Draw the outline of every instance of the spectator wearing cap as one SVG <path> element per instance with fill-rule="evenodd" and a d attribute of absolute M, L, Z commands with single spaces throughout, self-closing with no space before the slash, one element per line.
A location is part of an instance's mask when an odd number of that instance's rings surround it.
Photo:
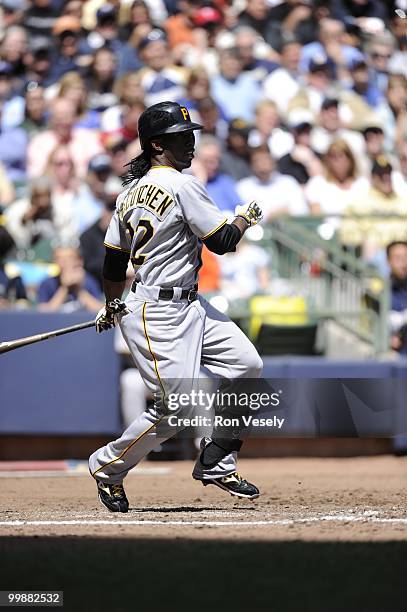
<path fill-rule="evenodd" d="M 44 88 L 36 82 L 28 82 L 25 88 L 24 101 L 24 118 L 20 125 L 20 126 L 28 135 L 30 139 L 37 134 L 45 130 L 47 126 L 47 110 L 44 92 Z"/>
<path fill-rule="evenodd" d="M 171 57 L 166 36 L 162 30 L 154 29 L 140 41 L 138 49 L 139 57 L 146 66 L 139 71 L 141 81 L 141 85 L 145 93 L 145 105 L 149 106 L 156 103 L 167 100 L 176 100 L 181 98 L 185 94 L 186 73 L 184 69 L 171 63 Z"/>
<path fill-rule="evenodd" d="M 295 109 L 290 112 L 287 122 L 294 139 L 294 145 L 292 150 L 278 160 L 277 167 L 279 172 L 293 177 L 300 185 L 306 185 L 311 177 L 322 174 L 322 166 L 319 159 L 311 147 L 311 135 L 313 124 L 313 118 L 312 113 L 306 109 Z"/>
<path fill-rule="evenodd" d="M 364 141 L 362 135 L 357 131 L 344 128 L 339 113 L 339 100 L 336 98 L 325 98 L 322 103 L 320 112 L 318 118 L 318 124 L 313 130 L 311 142 L 313 150 L 320 155 L 324 155 L 333 141 L 339 139 L 345 140 L 349 145 L 357 159 L 364 155 Z"/>
<path fill-rule="evenodd" d="M 76 120 L 75 127 L 78 128 L 100 129 L 100 114 L 94 109 L 88 107 L 88 93 L 84 79 L 76 72 L 67 72 L 60 80 L 58 84 L 59 89 L 58 93 L 58 97 L 70 100 L 75 106 Z"/>
<path fill-rule="evenodd" d="M 395 74 L 389 76 L 386 93 L 386 97 L 376 111 L 377 116 L 384 127 L 385 135 L 385 145 L 387 150 L 391 151 L 395 144 L 397 146 L 407 138 L 407 77 L 402 74 Z"/>
<path fill-rule="evenodd" d="M 311 42 L 307 44 L 302 48 L 300 64 L 300 69 L 302 73 L 306 73 L 309 69 L 310 63 L 314 57 L 319 55 L 326 56 L 330 61 L 333 72 L 332 76 L 337 79 L 342 79 L 347 77 L 347 68 L 352 62 L 363 59 L 363 55 L 360 50 L 343 43 L 345 30 L 343 23 L 338 20 L 330 18 L 325 18 L 320 20 L 319 25 L 318 41 Z"/>
<path fill-rule="evenodd" d="M 383 258 L 384 250 L 387 244 L 393 241 L 407 239 L 407 220 L 399 217 L 405 216 L 407 208 L 407 196 L 395 194 L 392 182 L 392 172 L 393 168 L 389 160 L 384 156 L 379 156 L 372 165 L 370 189 L 364 195 L 357 198 L 346 207 L 345 214 L 358 216 L 353 219 L 343 219 L 341 226 L 341 239 L 344 244 L 361 248 L 364 259 L 370 262 L 380 262 Z"/>
<path fill-rule="evenodd" d="M 370 107 L 374 109 L 378 107 L 383 98 L 383 94 L 373 82 L 369 73 L 369 68 L 365 59 L 361 59 L 351 62 L 349 68 L 350 76 L 352 81 L 351 86 L 351 90 L 363 98 Z"/>
<path fill-rule="evenodd" d="M 294 39 L 287 39 L 283 44 L 281 50 L 281 66 L 272 72 L 263 82 L 263 93 L 266 98 L 274 102 L 277 106 L 279 113 L 283 115 L 287 110 L 290 100 L 298 93 L 299 87 L 299 72 L 298 68 L 301 50 L 301 45 Z"/>
<path fill-rule="evenodd" d="M 29 251 L 34 250 L 40 258 L 46 261 L 50 261 L 52 245 L 58 242 L 75 243 L 78 239 L 78 232 L 71 208 L 65 207 L 56 207 L 52 198 L 52 184 L 48 177 L 44 176 L 33 181 L 30 185 L 30 192 L 29 196 L 16 201 L 5 210 L 5 223 L 19 250 L 25 251 L 27 255 Z"/>
<path fill-rule="evenodd" d="M 7 263 L 7 258 L 15 247 L 15 243 L 12 237 L 5 227 L 0 224 L 0 310 L 9 308 L 17 302 L 27 300 L 27 295 L 25 287 L 21 278 L 17 271 L 14 267 Z"/>
<path fill-rule="evenodd" d="M 239 203 L 239 197 L 236 191 L 235 185 L 235 181 L 229 176 L 220 172 L 220 164 L 222 153 L 222 146 L 218 139 L 212 136 L 203 135 L 198 144 L 195 158 L 192 168 L 194 172 L 206 186 L 209 195 L 221 210 L 227 213 L 233 214 L 236 207 Z"/>
<path fill-rule="evenodd" d="M 228 130 L 228 135 L 225 144 L 225 148 L 221 156 L 220 171 L 221 172 L 230 176 L 236 181 L 240 180 L 251 175 L 250 160 L 250 152 L 248 142 L 251 127 L 248 123 L 241 119 L 235 119 L 229 123 Z"/>
<path fill-rule="evenodd" d="M 20 186 L 24 184 L 26 176 L 27 135 L 25 131 L 20 127 L 5 129 L 0 129 L 0 161 L 3 165 L 8 179 L 16 186 Z M 3 103 L 0 99 L 0 126 L 1 122 Z"/>
<path fill-rule="evenodd" d="M 342 215 L 349 204 L 357 200 L 358 195 L 365 193 L 368 188 L 368 181 L 364 178 L 359 176 L 358 166 L 354 154 L 346 141 L 338 139 L 332 142 L 322 160 L 323 167 L 321 175 L 311 177 L 305 188 L 305 194 L 311 213 L 318 215 Z M 334 230 L 338 227 L 338 219 L 330 223 Z"/>
<path fill-rule="evenodd" d="M 234 32 L 234 45 L 243 64 L 243 72 L 247 72 L 261 84 L 264 79 L 272 72 L 279 68 L 279 63 L 277 63 L 278 55 L 275 53 L 275 62 L 267 58 L 271 55 L 271 52 L 263 39 L 253 28 L 246 26 L 239 26 Z"/>
<path fill-rule="evenodd" d="M 74 206 L 75 217 L 81 234 L 99 219 L 104 206 L 105 184 L 112 174 L 111 161 L 109 155 L 102 153 L 93 157 L 89 162 L 86 180 L 80 184 L 77 194 L 73 204 Z"/>
<path fill-rule="evenodd" d="M 249 146 L 256 147 L 266 143 L 273 157 L 277 159 L 290 152 L 294 144 L 294 140 L 292 134 L 282 127 L 281 120 L 274 102 L 267 100 L 262 100 L 256 108 L 255 121 L 254 129 L 250 130 L 249 141 Z"/>
<path fill-rule="evenodd" d="M 12 65 L 0 60 L 0 98 L 3 102 L 2 120 L 1 129 L 7 129 L 16 127 L 21 123 L 24 115 L 24 99 L 13 90 Z"/>
<path fill-rule="evenodd" d="M 46 37 L 51 37 L 53 26 L 58 16 L 58 12 L 54 7 L 51 0 L 31 0 L 29 7 L 24 14 L 24 26 L 28 31 L 31 37 L 37 37 L 41 36 Z"/>
<path fill-rule="evenodd" d="M 56 43 L 51 72 L 51 78 L 53 82 L 58 81 L 65 74 L 72 71 L 78 71 L 81 67 L 81 55 L 80 51 L 81 25 L 80 19 L 72 15 L 64 15 L 56 20 L 53 27 L 53 36 Z"/>
<path fill-rule="evenodd" d="M 104 239 L 107 229 L 115 209 L 116 200 L 122 189 L 122 184 L 119 178 L 115 176 L 110 176 L 104 187 L 103 200 L 103 205 L 99 219 L 84 232 L 80 237 L 80 248 L 84 263 L 85 270 L 97 280 L 101 290 L 103 286 L 103 278 L 102 273 L 105 254 Z"/>
<path fill-rule="evenodd" d="M 289 102 L 286 112 L 298 107 L 310 109 L 315 116 L 319 113 L 323 100 L 327 97 L 327 93 L 332 90 L 333 81 L 332 80 L 332 62 L 324 53 L 313 56 L 308 65 L 308 71 L 303 79 L 301 79 L 303 84 Z"/>
<path fill-rule="evenodd" d="M 88 92 L 88 107 L 98 112 L 102 112 L 113 105 L 117 104 L 117 98 L 114 92 L 114 83 L 117 65 L 117 59 L 115 53 L 107 47 L 103 47 L 95 52 L 85 80 Z"/>
<path fill-rule="evenodd" d="M 252 175 L 242 180 L 237 183 L 237 192 L 243 202 L 254 200 L 258 202 L 263 211 L 265 221 L 270 221 L 282 215 L 302 215 L 307 213 L 307 208 L 302 191 L 297 181 L 290 176 L 280 174 L 276 169 L 276 164 L 266 144 L 251 149 L 250 155 Z"/>
<path fill-rule="evenodd" d="M 29 51 L 26 63 L 27 67 L 26 76 L 26 83 L 31 82 L 36 82 L 45 87 L 47 87 L 52 84 L 51 72 L 52 56 L 52 46 L 50 40 L 45 37 L 39 37 L 30 41 Z"/>
<path fill-rule="evenodd" d="M 366 122 L 361 131 L 364 139 L 365 145 L 364 155 L 359 159 L 359 166 L 363 175 L 370 178 L 372 165 L 375 159 L 382 155 L 386 155 L 385 144 L 384 131 L 381 124 L 382 123 L 371 117 L 367 118 Z"/>
<path fill-rule="evenodd" d="M 91 158 L 102 150 L 98 134 L 93 130 L 74 127 L 77 118 L 74 103 L 68 99 L 58 98 L 51 105 L 50 112 L 49 129 L 35 136 L 30 142 L 28 149 L 28 172 L 30 177 L 37 177 L 43 174 L 50 154 L 58 144 L 66 144 L 74 161 L 76 174 L 80 179 L 86 175 L 88 163 Z"/>
<path fill-rule="evenodd" d="M 236 49 L 224 49 L 220 51 L 219 74 L 211 78 L 211 86 L 212 96 L 222 110 L 225 116 L 229 121 L 237 118 L 241 118 L 249 122 L 253 121 L 255 113 L 256 106 L 260 99 L 261 93 L 260 87 L 257 81 L 249 74 L 243 73 L 243 64 Z"/>
<path fill-rule="evenodd" d="M 26 4 L 26 0 L 1 0 L 0 5 L 2 11 L 1 18 L 4 29 L 8 30 L 8 28 L 12 27 L 21 23 L 24 17 L 24 12 L 27 7 Z"/>
<path fill-rule="evenodd" d="M 39 310 L 50 312 L 59 311 L 71 312 L 82 308 L 96 313 L 102 305 L 100 288 L 96 280 L 85 271 L 82 258 L 78 250 L 72 247 L 63 245 L 55 248 L 53 252 L 53 260 L 59 271 L 58 275 L 46 278 L 39 286 L 37 296 Z"/>

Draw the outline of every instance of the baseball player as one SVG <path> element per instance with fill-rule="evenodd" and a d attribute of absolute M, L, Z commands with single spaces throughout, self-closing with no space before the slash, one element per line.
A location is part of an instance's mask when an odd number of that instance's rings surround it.
<path fill-rule="evenodd" d="M 122 483 L 128 472 L 153 449 L 165 440 L 159 426 L 169 416 L 164 399 L 170 391 L 178 390 L 185 382 L 199 379 L 201 365 L 215 378 L 232 379 L 260 377 L 263 363 L 253 345 L 235 324 L 209 304 L 197 291 L 197 276 L 201 264 L 200 255 L 203 243 L 213 252 L 223 254 L 233 250 L 247 229 L 261 219 L 261 210 L 255 202 L 241 208 L 231 224 L 210 199 L 201 183 L 195 177 L 181 172 L 190 166 L 193 158 L 195 141 L 194 131 L 203 126 L 192 122 L 186 108 L 172 102 L 162 102 L 146 109 L 139 118 L 139 135 L 142 153 L 131 161 L 124 183 L 127 187 L 117 200 L 116 209 L 105 236 L 106 252 L 103 271 L 106 305 L 98 314 L 95 321 L 97 331 L 101 332 L 114 326 L 117 321 L 143 379 L 151 391 L 161 390 L 160 398 L 130 425 L 119 438 L 94 452 L 89 459 L 90 473 L 96 480 L 100 500 L 111 512 L 128 512 L 128 502 Z M 242 441 L 235 437 L 215 436 L 201 440 L 201 451 L 193 471 L 193 478 L 206 485 L 213 484 L 235 496 L 252 499 L 259 496 L 258 488 L 241 477 L 236 470 L 236 460 Z M 122 299 L 129 258 L 134 266 L 135 278 L 125 303 Z"/>

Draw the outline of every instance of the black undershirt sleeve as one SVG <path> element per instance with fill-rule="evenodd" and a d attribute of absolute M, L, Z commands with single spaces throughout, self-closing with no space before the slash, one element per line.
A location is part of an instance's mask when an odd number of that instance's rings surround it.
<path fill-rule="evenodd" d="M 210 236 L 203 240 L 204 243 L 209 250 L 219 255 L 222 255 L 228 252 L 232 252 L 236 250 L 236 246 L 241 239 L 242 235 L 238 227 L 232 224 L 227 223 L 220 228 L 220 229 Z"/>
<path fill-rule="evenodd" d="M 130 253 L 106 247 L 103 269 L 103 277 L 108 280 L 116 282 L 124 281 L 126 278 L 126 274 L 129 258 L 130 260 Z"/>

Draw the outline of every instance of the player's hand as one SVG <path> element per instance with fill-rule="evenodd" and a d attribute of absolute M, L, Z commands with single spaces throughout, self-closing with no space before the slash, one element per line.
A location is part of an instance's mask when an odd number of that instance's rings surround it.
<path fill-rule="evenodd" d="M 237 206 L 235 210 L 235 215 L 244 219 L 251 226 L 255 225 L 263 218 L 263 214 L 261 209 L 255 201 L 254 201 L 247 205 Z"/>
<path fill-rule="evenodd" d="M 97 334 L 115 327 L 116 323 L 115 317 L 120 314 L 126 314 L 129 312 L 124 302 L 117 298 L 107 303 L 97 314 L 95 320 L 95 325 Z"/>

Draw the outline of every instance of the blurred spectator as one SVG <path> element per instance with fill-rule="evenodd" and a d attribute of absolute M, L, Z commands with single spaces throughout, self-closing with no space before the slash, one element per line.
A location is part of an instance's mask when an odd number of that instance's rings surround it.
<path fill-rule="evenodd" d="M 310 179 L 305 188 L 305 194 L 312 214 L 320 215 L 325 214 L 341 215 L 351 202 L 357 202 L 358 195 L 367 191 L 368 187 L 367 180 L 359 176 L 356 160 L 354 154 L 345 140 L 335 140 L 331 144 L 323 158 L 323 174 Z"/>
<path fill-rule="evenodd" d="M 53 149 L 59 144 L 66 144 L 74 161 L 76 174 L 82 178 L 86 173 L 88 163 L 91 158 L 102 150 L 98 135 L 94 130 L 74 127 L 77 117 L 74 103 L 68 99 L 58 98 L 52 103 L 50 111 L 49 129 L 33 137 L 28 148 L 28 172 L 30 177 L 36 177 L 44 173 L 48 158 Z"/>
<path fill-rule="evenodd" d="M 407 136 L 407 77 L 402 74 L 395 74 L 389 76 L 386 94 L 386 98 L 376 110 L 378 116 L 384 127 L 386 139 L 386 147 L 389 151 L 395 143 L 397 147 Z"/>
<path fill-rule="evenodd" d="M 299 89 L 299 73 L 298 66 L 300 57 L 301 45 L 294 39 L 288 38 L 283 44 L 281 50 L 281 66 L 275 69 L 263 82 L 263 92 L 265 97 L 275 103 L 280 114 L 286 113 L 289 101 L 296 95 Z"/>
<path fill-rule="evenodd" d="M 51 75 L 52 61 L 52 44 L 48 38 L 41 37 L 30 41 L 29 51 L 27 55 L 26 62 L 27 71 L 26 72 L 26 80 L 25 84 L 29 82 L 37 82 L 44 87 L 48 87 L 54 82 Z"/>
<path fill-rule="evenodd" d="M 349 67 L 350 75 L 352 81 L 351 86 L 352 91 L 363 98 L 370 107 L 376 108 L 383 99 L 383 94 L 376 85 L 375 85 L 370 77 L 369 68 L 365 58 L 352 61 Z"/>
<path fill-rule="evenodd" d="M 14 240 L 6 228 L 0 225 L 0 310 L 2 309 L 11 307 L 14 302 L 21 300 L 27 300 L 26 290 L 21 278 L 15 268 L 11 265 L 6 265 L 6 258 L 13 249 L 15 245 Z"/>
<path fill-rule="evenodd" d="M 112 3 L 107 2 L 100 5 L 96 13 L 96 23 L 86 38 L 80 49 L 85 53 L 92 54 L 96 51 L 102 48 L 106 48 L 119 55 L 123 48 L 123 42 L 119 39 L 118 18 L 118 11 L 116 6 Z"/>
<path fill-rule="evenodd" d="M 27 140 L 27 133 L 20 127 L 5 129 L 0 129 L 0 161 L 3 165 L 8 179 L 16 185 L 24 182 L 26 178 L 26 162 Z M 3 102 L 0 99 L 0 125 L 3 106 Z"/>
<path fill-rule="evenodd" d="M 392 175 L 392 179 L 393 185 L 395 192 L 405 197 L 407 194 L 407 139 L 401 143 L 398 150 L 399 164 L 399 170 L 395 170 Z"/>
<path fill-rule="evenodd" d="M 310 65 L 313 59 L 318 56 L 326 56 L 329 61 L 332 71 L 331 77 L 341 79 L 347 77 L 347 68 L 352 62 L 363 59 L 363 55 L 360 50 L 343 43 L 345 30 L 343 23 L 338 20 L 330 18 L 325 18 L 320 20 L 319 25 L 318 41 L 314 41 L 307 44 L 302 48 L 300 64 L 300 68 L 303 73 L 310 69 Z"/>
<path fill-rule="evenodd" d="M 201 135 L 208 134 L 216 136 L 222 140 L 226 138 L 228 131 L 228 124 L 222 116 L 219 108 L 216 102 L 210 97 L 201 99 L 197 104 L 197 108 L 199 115 L 199 121 L 203 127 L 201 131 Z"/>
<path fill-rule="evenodd" d="M 64 15 L 56 20 L 53 27 L 53 35 L 56 42 L 54 55 L 51 70 L 51 78 L 53 82 L 57 81 L 66 73 L 78 70 L 82 67 L 82 55 L 80 52 L 80 45 L 81 23 L 79 18 L 72 15 Z"/>
<path fill-rule="evenodd" d="M 13 86 L 15 90 L 20 90 L 25 80 L 25 75 L 26 67 L 25 63 L 28 50 L 28 38 L 26 30 L 22 27 L 17 25 L 8 27 L 5 31 L 0 50 L 2 60 L 8 63 L 12 68 Z"/>
<path fill-rule="evenodd" d="M 250 161 L 250 152 L 248 143 L 248 139 L 250 131 L 250 125 L 241 119 L 236 119 L 229 123 L 228 130 L 228 135 L 226 141 L 226 147 L 222 154 L 220 164 L 220 172 L 228 175 L 237 180 L 247 177 L 251 174 Z"/>
<path fill-rule="evenodd" d="M 236 191 L 235 182 L 230 176 L 220 173 L 220 165 L 222 150 L 220 142 L 213 136 L 206 135 L 201 138 L 198 144 L 195 159 L 193 162 L 193 170 L 200 179 L 205 184 L 209 195 L 212 199 L 222 211 L 233 214 L 236 207 L 239 203 L 239 197 Z"/>
<path fill-rule="evenodd" d="M 111 162 L 110 157 L 106 154 L 99 154 L 90 159 L 86 180 L 80 186 L 77 192 L 77 195 L 74 201 L 74 210 L 80 233 L 84 232 L 87 229 L 100 218 L 104 206 L 105 184 L 111 174 Z"/>
<path fill-rule="evenodd" d="M 394 37 L 392 35 L 389 31 L 384 31 L 383 33 L 371 37 L 366 49 L 368 54 L 368 61 L 374 84 L 381 92 L 385 93 L 388 85 L 389 67 L 390 60 L 394 51 L 395 45 Z"/>
<path fill-rule="evenodd" d="M 104 206 L 99 219 L 80 236 L 80 240 L 81 254 L 83 258 L 85 270 L 97 280 L 101 290 L 103 280 L 102 273 L 105 254 L 104 239 L 107 229 L 115 208 L 116 200 L 122 189 L 122 182 L 116 177 L 112 176 L 106 181 L 104 192 Z"/>
<path fill-rule="evenodd" d="M 308 65 L 308 68 L 303 80 L 303 85 L 291 99 L 289 102 L 288 110 L 298 107 L 305 108 L 309 108 L 315 116 L 320 112 L 323 101 L 332 89 L 333 80 L 332 79 L 332 61 L 323 53 L 312 57 Z"/>
<path fill-rule="evenodd" d="M 264 40 L 274 48 L 278 47 L 280 24 L 276 23 L 271 15 L 269 6 L 265 0 L 247 0 L 244 9 L 240 14 L 238 20 L 239 26 L 248 26 L 255 30 Z"/>
<path fill-rule="evenodd" d="M 174 49 L 177 45 L 186 44 L 193 46 L 195 42 L 195 25 L 193 19 L 200 3 L 195 0 L 178 0 L 176 4 L 178 11 L 175 15 L 171 15 L 165 22 L 165 28 L 168 38 L 169 45 L 171 49 Z"/>
<path fill-rule="evenodd" d="M 48 161 L 45 173 L 51 180 L 52 190 L 52 199 L 56 208 L 60 208 L 64 211 L 72 209 L 74 200 L 78 189 L 78 180 L 75 174 L 74 164 L 67 145 L 57 145 L 50 155 Z"/>
<path fill-rule="evenodd" d="M 178 104 L 185 106 L 190 111 L 196 111 L 200 101 L 210 96 L 210 82 L 208 74 L 204 67 L 199 66 L 199 67 L 192 69 L 189 74 L 188 80 L 186 84 L 186 89 L 185 96 L 178 100 Z"/>
<path fill-rule="evenodd" d="M 359 167 L 362 174 L 368 177 L 370 177 L 372 165 L 375 159 L 381 155 L 385 154 L 384 143 L 384 133 L 383 129 L 378 121 L 371 120 L 367 122 L 365 127 L 363 128 L 362 132 L 365 143 L 365 148 L 363 156 L 359 160 Z"/>
<path fill-rule="evenodd" d="M 7 176 L 5 169 L 2 163 L 0 163 L 0 211 L 7 206 L 14 200 L 15 194 L 14 186 Z"/>
<path fill-rule="evenodd" d="M 266 144 L 252 149 L 250 154 L 252 172 L 252 176 L 241 180 L 237 184 L 237 191 L 243 204 L 256 200 L 262 209 L 265 221 L 271 221 L 281 215 L 302 215 L 307 213 L 306 203 L 299 184 L 292 177 L 283 175 L 276 171 L 275 162 Z"/>
<path fill-rule="evenodd" d="M 185 69 L 173 64 L 166 37 L 163 31 L 158 29 L 154 29 L 140 41 L 138 48 L 139 57 L 145 65 L 140 71 L 141 85 L 145 93 L 145 104 L 148 106 L 166 100 L 176 100 L 181 98 L 185 92 L 186 74 Z"/>
<path fill-rule="evenodd" d="M 376 17 L 385 20 L 387 17 L 386 4 L 379 0 L 331 0 L 330 5 L 330 9 L 334 17 L 346 23 L 352 19 L 357 22 L 367 17 Z"/>
<path fill-rule="evenodd" d="M 312 114 L 306 109 L 298 109 L 291 110 L 287 122 L 294 139 L 294 146 L 292 150 L 278 160 L 277 167 L 280 173 L 292 176 L 300 185 L 306 185 L 311 177 L 322 174 L 323 168 L 319 159 L 311 147 L 311 136 L 313 121 Z"/>
<path fill-rule="evenodd" d="M 407 354 L 407 241 L 395 241 L 387 245 L 386 249 L 387 259 L 390 270 L 391 296 L 391 301 L 389 317 L 390 321 L 391 339 L 391 348 L 404 355 Z"/>
<path fill-rule="evenodd" d="M 98 129 L 100 126 L 100 114 L 94 109 L 88 107 L 88 94 L 85 82 L 81 76 L 75 72 L 68 72 L 59 80 L 59 86 L 58 97 L 70 100 L 74 106 L 76 117 L 75 128 L 81 128 Z"/>
<path fill-rule="evenodd" d="M 248 73 L 261 84 L 264 79 L 272 72 L 279 68 L 280 64 L 267 58 L 266 53 L 270 56 L 270 52 L 261 36 L 252 28 L 247 26 L 240 26 L 234 31 L 235 37 L 234 45 L 241 60 L 243 65 L 243 71 Z M 278 57 L 276 53 L 276 61 Z"/>
<path fill-rule="evenodd" d="M 39 309 L 43 311 L 53 311 L 62 310 L 68 312 L 80 309 L 84 309 L 96 312 L 102 307 L 101 294 L 97 281 L 89 274 L 85 272 L 82 259 L 75 248 L 58 247 L 54 249 L 53 258 L 54 263 L 58 266 L 59 272 L 58 276 L 49 277 L 42 282 L 39 287 L 37 297 Z"/>
<path fill-rule="evenodd" d="M 42 36 L 47 37 L 51 36 L 53 26 L 58 16 L 57 12 L 53 5 L 52 0 L 31 0 L 29 7 L 24 14 L 24 26 L 32 37 L 37 37 Z"/>
<path fill-rule="evenodd" d="M 24 11 L 26 7 L 26 0 L 1 0 L 2 18 L 3 26 L 7 28 L 11 27 L 22 22 L 24 15 Z"/>
<path fill-rule="evenodd" d="M 288 0 L 277 4 L 270 9 L 270 18 L 277 23 L 278 29 L 275 33 L 275 38 L 271 44 L 277 48 L 281 48 L 282 40 L 287 36 L 295 36 L 303 45 L 315 40 L 317 36 L 317 27 L 320 20 L 329 13 L 324 0 Z"/>
<path fill-rule="evenodd" d="M 117 98 L 113 90 L 115 76 L 117 65 L 117 60 L 113 51 L 107 47 L 103 47 L 94 53 L 92 63 L 89 69 L 89 74 L 86 80 L 86 84 L 88 92 L 88 108 L 101 112 L 117 103 Z"/>
<path fill-rule="evenodd" d="M 343 220 L 340 233 L 342 242 L 347 245 L 361 247 L 363 256 L 366 261 L 380 261 L 380 254 L 391 241 L 407 240 L 407 220 L 405 216 L 407 208 L 407 196 L 400 196 L 394 192 L 392 182 L 392 166 L 386 157 L 381 156 L 373 164 L 371 174 L 371 186 L 367 193 L 358 197 L 348 205 L 344 212 L 348 215 L 354 215 L 358 218 Z"/>
<path fill-rule="evenodd" d="M 258 82 L 249 74 L 243 72 L 243 64 L 238 53 L 235 49 L 221 49 L 220 54 L 219 68 L 220 73 L 211 79 L 211 86 L 212 96 L 222 110 L 225 117 L 229 120 L 240 118 L 251 122 L 254 118 L 255 108 L 260 98 L 261 91 Z"/>
<path fill-rule="evenodd" d="M 8 206 L 5 212 L 5 223 L 13 238 L 18 249 L 25 251 L 26 255 L 31 258 L 30 250 L 34 252 L 38 259 L 49 261 L 52 246 L 57 243 L 76 244 L 78 240 L 77 227 L 73 219 L 72 208 L 56 207 L 52 198 L 52 186 L 48 177 L 41 177 L 31 183 L 29 197 L 18 200 Z"/>
<path fill-rule="evenodd" d="M 47 115 L 46 102 L 44 92 L 44 88 L 36 82 L 32 81 L 27 83 L 25 90 L 25 99 L 24 118 L 20 126 L 28 135 L 31 138 L 40 132 L 45 130 L 47 125 Z"/>
<path fill-rule="evenodd" d="M 149 25 L 153 30 L 154 25 L 148 4 L 142 0 L 133 0 L 131 3 L 127 22 L 120 27 L 120 38 L 125 41 L 128 41 L 135 29 L 136 29 L 140 26 Z M 168 18 L 167 25 L 170 20 Z"/>
<path fill-rule="evenodd" d="M 112 173 L 119 178 L 124 172 L 124 167 L 132 156 L 127 154 L 128 142 L 122 138 L 120 134 L 111 134 L 105 143 L 106 151 L 110 158 L 111 167 Z"/>
<path fill-rule="evenodd" d="M 114 132 L 122 127 L 123 122 L 122 119 L 124 107 L 129 106 L 134 103 L 144 101 L 144 92 L 141 86 L 141 79 L 139 73 L 127 73 L 115 80 L 114 91 L 118 103 L 105 110 L 101 116 L 101 128 L 103 132 Z"/>
<path fill-rule="evenodd" d="M 319 116 L 319 124 L 313 129 L 311 141 L 312 147 L 318 154 L 323 155 L 326 153 L 331 143 L 335 140 L 341 139 L 346 141 L 351 149 L 354 155 L 359 158 L 364 153 L 364 143 L 362 135 L 356 131 L 343 128 L 338 109 L 340 101 L 336 98 L 326 98 L 322 104 Z"/>
<path fill-rule="evenodd" d="M 405 60 L 406 58 L 407 44 L 407 23 L 406 16 L 404 15 L 399 16 L 395 11 L 391 16 L 389 25 L 392 33 L 395 38 L 397 49 L 395 49 L 389 62 L 389 68 L 391 73 L 403 73 L 407 78 L 407 64 Z"/>
<path fill-rule="evenodd" d="M 270 268 L 270 255 L 263 249 L 244 238 L 239 243 L 236 248 L 236 252 L 231 254 L 227 254 L 220 259 L 221 271 L 221 284 L 222 294 L 227 298 L 231 300 L 238 298 L 248 298 L 256 294 L 268 292 L 270 281 L 269 266 Z"/>
<path fill-rule="evenodd" d="M 145 109 L 144 102 L 135 100 L 127 105 L 122 105 L 121 110 L 121 125 L 116 130 L 107 132 L 104 136 L 104 142 L 107 143 L 109 139 L 114 136 L 120 138 L 129 144 L 138 139 L 138 120 L 141 114 Z"/>
<path fill-rule="evenodd" d="M 0 98 L 3 102 L 3 108 L 1 126 L 4 129 L 14 128 L 20 124 L 23 118 L 24 110 L 24 100 L 21 95 L 17 95 L 13 89 L 12 70 L 12 66 L 4 61 L 0 61 Z"/>
<path fill-rule="evenodd" d="M 221 289 L 220 274 L 220 262 L 219 257 L 212 252 L 204 245 L 201 253 L 202 265 L 199 271 L 199 291 L 204 294 L 217 291 Z"/>
<path fill-rule="evenodd" d="M 274 158 L 278 159 L 290 152 L 294 144 L 293 136 L 286 130 L 282 128 L 279 114 L 275 103 L 271 101 L 265 100 L 258 104 L 256 108 L 255 123 L 254 129 L 250 132 L 249 139 L 249 144 L 252 148 L 263 144 L 267 144 Z"/>

